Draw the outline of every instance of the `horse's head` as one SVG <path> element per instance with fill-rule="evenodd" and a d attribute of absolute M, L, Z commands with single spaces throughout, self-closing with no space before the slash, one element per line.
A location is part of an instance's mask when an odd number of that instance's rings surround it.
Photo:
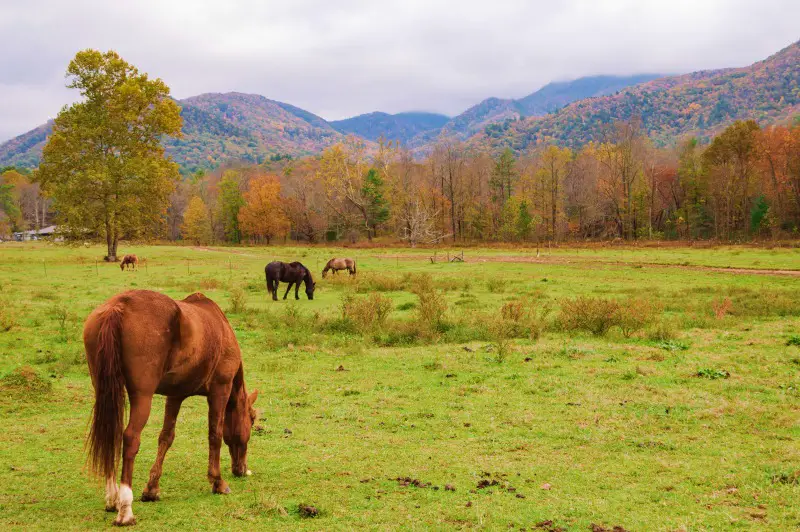
<path fill-rule="evenodd" d="M 120 266 L 121 270 L 125 270 L 124 269 L 126 262 L 124 257 L 120 264 Z"/>
<path fill-rule="evenodd" d="M 236 476 L 245 476 L 249 471 L 247 467 L 247 448 L 251 433 L 252 426 L 256 419 L 256 412 L 253 407 L 258 394 L 257 390 L 247 396 L 243 391 L 242 396 L 239 400 L 229 402 L 226 412 L 223 430 L 223 438 L 229 449 L 232 461 L 232 473 Z"/>
<path fill-rule="evenodd" d="M 306 293 L 309 300 L 313 300 L 313 296 L 315 289 L 316 282 L 310 281 L 306 283 Z"/>

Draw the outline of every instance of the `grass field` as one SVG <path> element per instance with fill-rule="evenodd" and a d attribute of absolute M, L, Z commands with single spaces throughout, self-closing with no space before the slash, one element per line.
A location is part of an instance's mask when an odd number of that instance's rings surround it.
<path fill-rule="evenodd" d="M 259 389 L 260 418 L 250 443 L 249 466 L 255 474 L 243 480 L 232 478 L 227 450 L 223 452 L 223 473 L 234 493 L 212 496 L 207 482 L 206 405 L 202 397 L 186 400 L 178 421 L 177 437 L 165 463 L 160 503 L 133 502 L 140 529 L 384 529 L 467 528 L 549 530 L 625 529 L 630 530 L 783 530 L 800 528 L 800 277 L 776 273 L 742 273 L 712 268 L 800 269 L 800 250 L 744 248 L 559 249 L 545 252 L 469 249 L 464 263 L 430 263 L 431 250 L 386 249 L 133 247 L 125 249 L 147 259 L 138 272 L 120 272 L 118 265 L 96 263 L 103 249 L 37 244 L 1 244 L 0 258 L 0 528 L 82 529 L 108 527 L 114 515 L 103 512 L 103 486 L 86 474 L 83 443 L 93 399 L 80 335 L 86 314 L 110 296 L 130 288 L 158 290 L 178 299 L 200 290 L 226 310 L 242 347 L 248 389 Z M 354 255 L 360 268 L 357 278 L 319 279 L 315 300 L 273 302 L 267 299 L 262 268 L 271 260 L 299 260 L 318 274 L 329 256 Z M 140 494 L 154 459 L 164 400 L 156 398 L 134 472 L 134 496 Z M 603 335 L 581 330 L 581 311 L 619 301 L 633 331 L 613 325 Z M 312 519 L 300 517 L 298 504 L 314 505 L 320 514 Z"/>

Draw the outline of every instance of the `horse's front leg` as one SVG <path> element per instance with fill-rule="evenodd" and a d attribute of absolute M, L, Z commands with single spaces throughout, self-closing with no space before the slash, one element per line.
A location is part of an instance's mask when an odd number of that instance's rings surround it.
<path fill-rule="evenodd" d="M 300 283 L 298 282 L 296 283 L 295 284 L 295 299 L 298 300 L 299 300 L 299 289 Z"/>
<path fill-rule="evenodd" d="M 208 479 L 212 487 L 212 493 L 219 494 L 225 494 L 230 493 L 230 489 L 226 482 L 221 478 L 220 459 L 220 451 L 223 439 L 223 427 L 225 412 L 225 407 L 228 401 L 232 386 L 232 383 L 224 387 L 219 387 L 212 389 L 208 397 L 209 413 L 209 450 Z"/>
<path fill-rule="evenodd" d="M 122 474 L 118 497 L 118 514 L 113 524 L 119 526 L 133 525 L 136 521 L 132 511 L 133 494 L 131 487 L 135 458 L 140 446 L 141 433 L 147 422 L 149 416 L 152 400 L 152 395 L 130 395 L 130 402 L 131 406 L 129 422 L 123 434 Z"/>
<path fill-rule="evenodd" d="M 289 292 L 291 288 L 294 283 L 293 282 L 289 282 L 285 293 L 283 297 L 284 300 L 286 300 Z"/>
<path fill-rule="evenodd" d="M 163 462 L 166 454 L 173 442 L 175 437 L 175 430 L 176 422 L 184 397 L 167 397 L 165 411 L 163 427 L 158 439 L 159 444 L 156 459 L 150 471 L 150 477 L 147 486 L 142 495 L 142 502 L 158 501 L 160 497 L 159 481 L 162 474 Z"/>

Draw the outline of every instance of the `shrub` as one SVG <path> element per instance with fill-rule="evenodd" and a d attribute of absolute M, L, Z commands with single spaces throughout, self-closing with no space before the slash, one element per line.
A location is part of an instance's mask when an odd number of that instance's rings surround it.
<path fill-rule="evenodd" d="M 501 308 L 501 317 L 507 321 L 519 322 L 524 319 L 525 313 L 525 308 L 522 301 L 518 300 L 506 302 Z"/>
<path fill-rule="evenodd" d="M 486 283 L 488 291 L 492 293 L 504 293 L 506 286 L 506 280 L 501 278 L 491 278 Z"/>
<path fill-rule="evenodd" d="M 786 341 L 786 346 L 796 346 L 800 347 L 800 335 L 790 335 Z"/>
<path fill-rule="evenodd" d="M 728 296 L 721 300 L 716 300 L 712 301 L 712 308 L 714 315 L 717 319 L 723 319 L 732 309 L 733 305 L 731 300 Z"/>
<path fill-rule="evenodd" d="M 404 290 L 406 286 L 405 277 L 400 277 L 373 272 L 360 273 L 354 280 L 355 288 L 357 293 L 399 291 Z M 344 284 L 351 282 L 349 278 L 345 280 L 336 282 L 338 284 Z M 338 275 L 334 277 L 345 277 Z"/>
<path fill-rule="evenodd" d="M 581 296 L 572 300 L 568 299 L 563 300 L 558 320 L 563 330 L 585 330 L 597 336 L 605 335 L 613 327 L 619 324 L 620 316 L 620 305 L 618 301 L 599 298 Z"/>
<path fill-rule="evenodd" d="M 17 313 L 14 308 L 13 308 L 4 302 L 0 302 L 0 332 L 7 332 L 19 325 Z"/>
<path fill-rule="evenodd" d="M 489 326 L 489 331 L 492 338 L 492 345 L 496 354 L 496 362 L 503 363 L 512 350 L 512 339 L 514 335 L 514 322 L 508 321 L 504 319 L 494 319 Z"/>
<path fill-rule="evenodd" d="M 36 395 L 47 393 L 51 390 L 52 386 L 51 382 L 43 378 L 32 368 L 28 366 L 24 366 L 16 369 L 4 376 L 0 381 L 0 389 L 14 393 L 24 397 L 30 396 L 31 394 Z"/>
<path fill-rule="evenodd" d="M 247 295 L 245 290 L 239 286 L 235 286 L 230 291 L 230 312 L 235 313 L 240 313 L 246 310 Z"/>
<path fill-rule="evenodd" d="M 360 332 L 364 333 L 373 330 L 380 330 L 385 324 L 387 319 L 393 308 L 392 301 L 388 298 L 378 293 L 373 293 L 366 297 L 362 298 L 358 298 L 351 295 L 347 295 L 343 297 L 341 306 L 343 319 L 352 322 Z"/>
<path fill-rule="evenodd" d="M 299 306 L 293 302 L 289 302 L 284 308 L 284 322 L 288 327 L 292 328 L 296 327 L 301 324 L 302 318 L 303 317 L 302 312 Z"/>
<path fill-rule="evenodd" d="M 220 281 L 214 278 L 205 278 L 200 281 L 199 285 L 202 290 L 211 290 L 218 289 L 221 285 Z"/>
<path fill-rule="evenodd" d="M 397 308 L 397 310 L 403 311 L 407 310 L 410 310 L 416 307 L 416 303 L 412 302 L 407 302 L 400 304 Z"/>
<path fill-rule="evenodd" d="M 416 282 L 411 291 L 418 297 L 417 310 L 417 321 L 421 326 L 429 331 L 435 331 L 441 329 L 447 309 L 447 303 L 443 293 L 438 290 L 434 287 L 430 276 L 426 274 L 416 276 Z"/>
<path fill-rule="evenodd" d="M 675 340 L 678 335 L 674 321 L 667 319 L 661 319 L 647 331 L 647 338 L 652 341 L 657 342 L 669 342 Z"/>
<path fill-rule="evenodd" d="M 661 309 L 655 304 L 648 300 L 639 298 L 630 298 L 623 302 L 618 311 L 618 325 L 626 338 L 628 338 L 654 321 L 656 315 Z"/>

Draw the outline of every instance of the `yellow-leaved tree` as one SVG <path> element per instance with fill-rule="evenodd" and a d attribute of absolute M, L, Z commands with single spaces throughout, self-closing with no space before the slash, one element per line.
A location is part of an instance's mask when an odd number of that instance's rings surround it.
<path fill-rule="evenodd" d="M 245 234 L 257 241 L 264 239 L 269 244 L 273 238 L 285 236 L 290 228 L 290 222 L 283 209 L 283 202 L 280 196 L 280 183 L 277 177 L 272 175 L 264 175 L 253 178 L 250 182 L 249 190 L 243 195 L 246 203 L 240 210 L 238 215 L 241 228 Z"/>
<path fill-rule="evenodd" d="M 82 239 L 92 235 L 104 236 L 107 244 L 106 260 L 116 261 L 118 239 L 155 236 L 164 230 L 164 219 L 171 194 L 179 177 L 177 165 L 165 156 L 162 137 L 181 135 L 182 120 L 179 107 L 170 96 L 170 90 L 162 80 L 150 77 L 122 59 L 117 53 L 86 50 L 78 53 L 68 66 L 69 87 L 80 90 L 82 100 L 63 109 L 55 119 L 53 130 L 44 148 L 37 179 L 45 193 L 52 198 L 61 233 Z"/>
<path fill-rule="evenodd" d="M 207 244 L 211 242 L 212 236 L 211 224 L 206 204 L 200 197 L 194 196 L 190 201 L 184 214 L 184 220 L 181 229 L 184 238 L 198 244 Z"/>

